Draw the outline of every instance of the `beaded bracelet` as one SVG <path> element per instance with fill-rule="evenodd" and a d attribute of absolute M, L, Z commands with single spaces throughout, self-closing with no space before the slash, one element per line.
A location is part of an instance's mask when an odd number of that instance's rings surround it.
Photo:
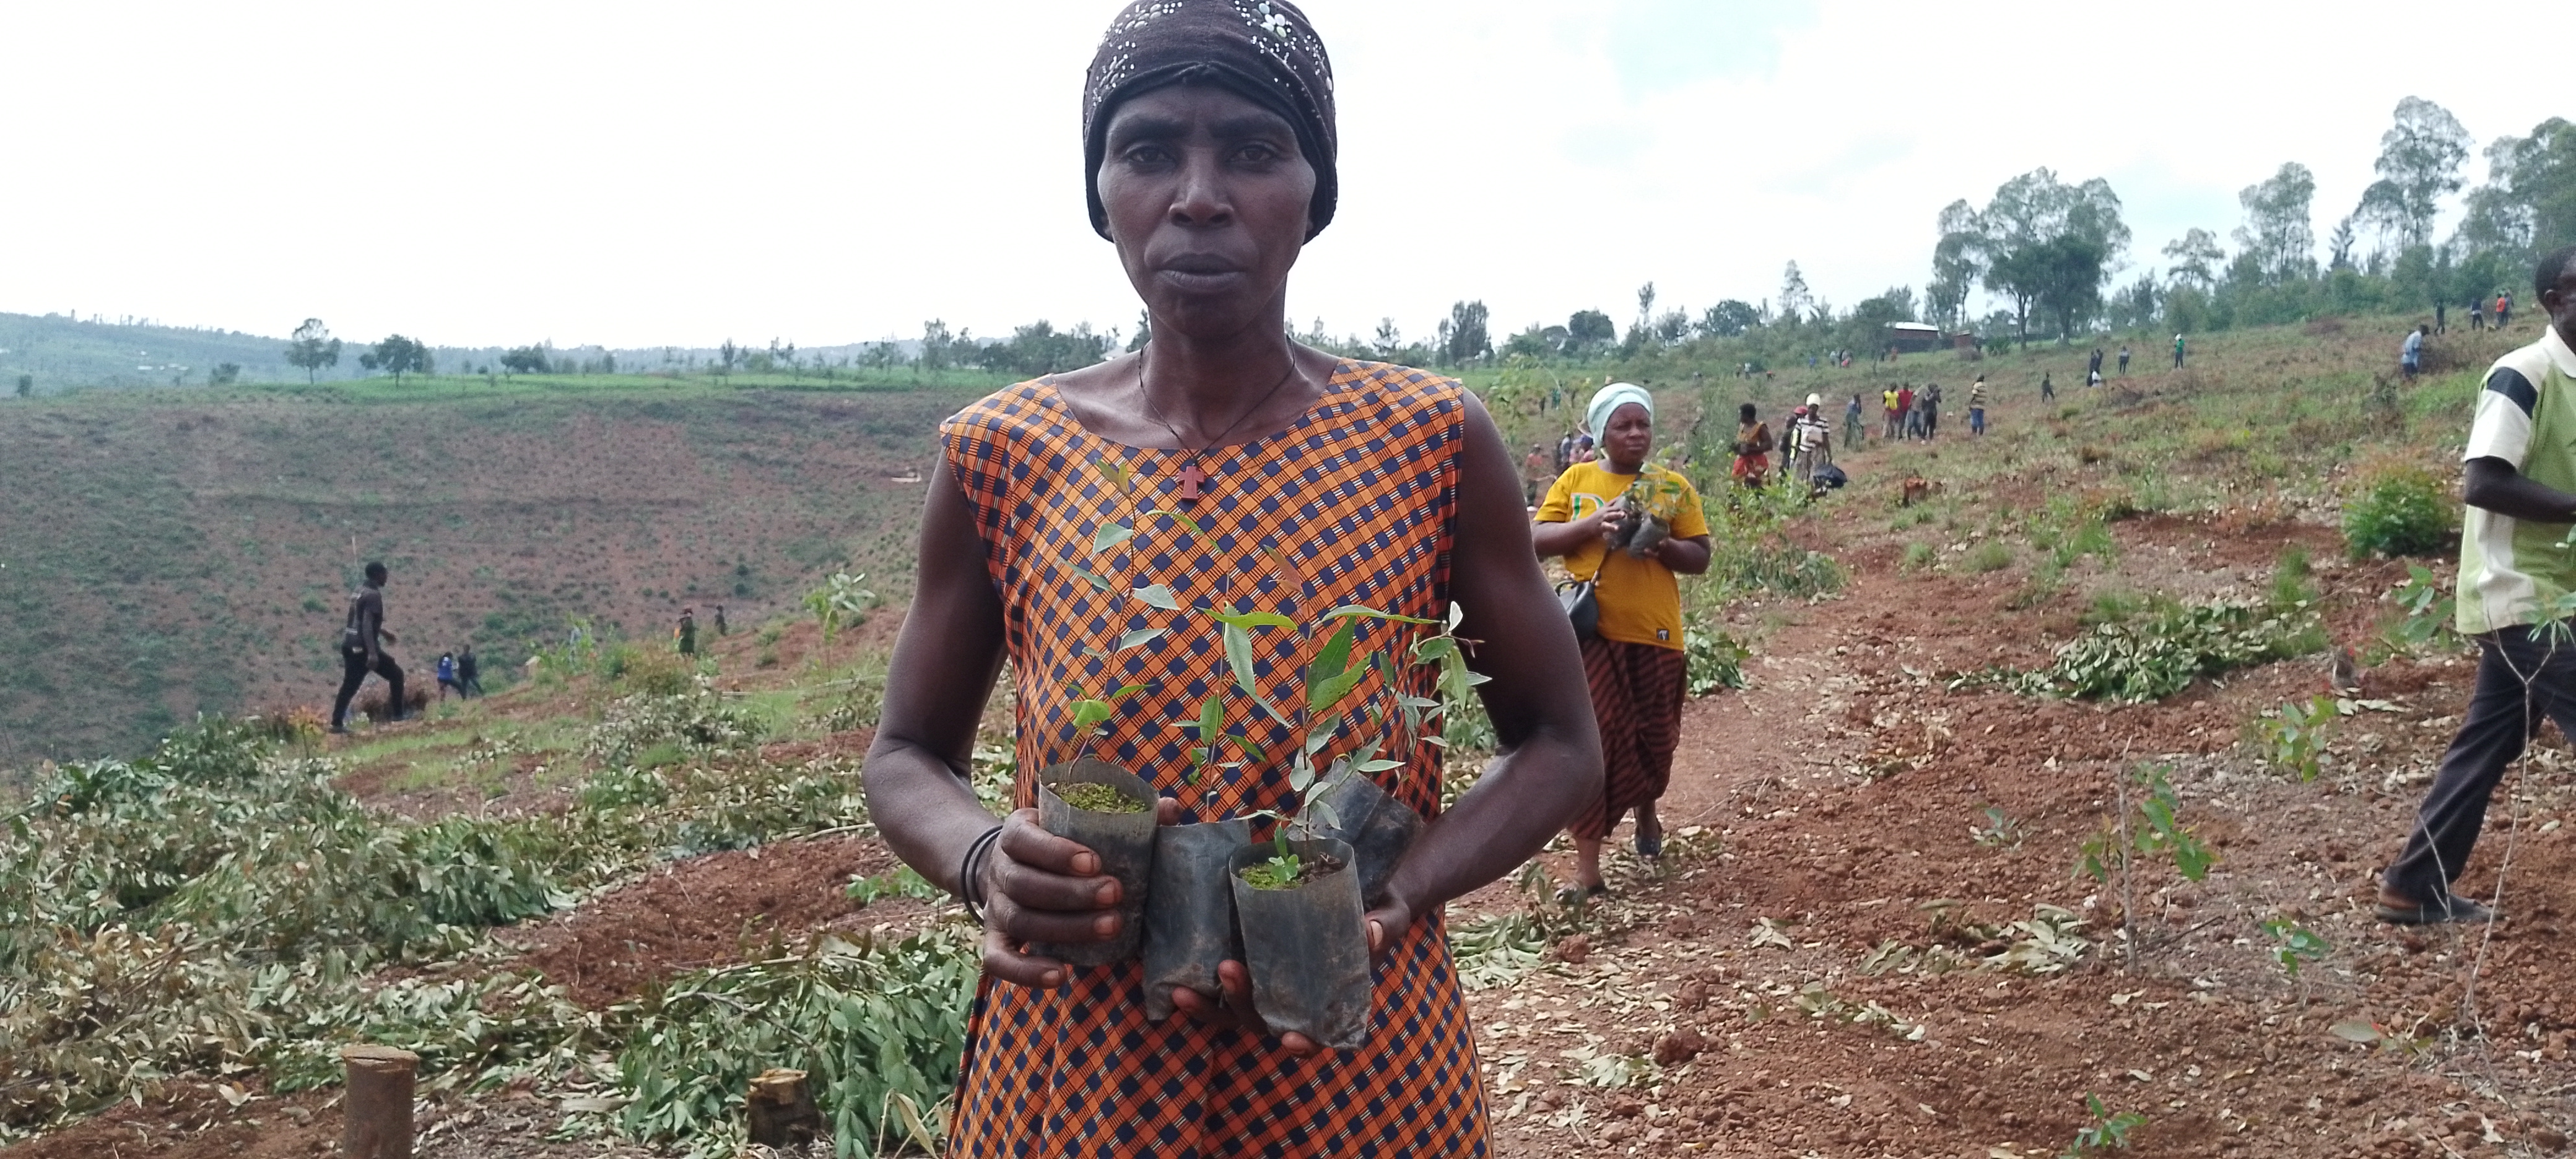
<path fill-rule="evenodd" d="M 985 901 L 979 879 L 981 866 L 1003 830 L 1003 826 L 997 825 L 979 835 L 969 846 L 962 859 L 957 895 L 980 926 L 985 921 L 983 909 Z"/>

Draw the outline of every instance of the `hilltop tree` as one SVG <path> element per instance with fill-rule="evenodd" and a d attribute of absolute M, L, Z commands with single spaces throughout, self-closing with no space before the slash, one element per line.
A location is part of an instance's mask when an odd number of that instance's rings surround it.
<path fill-rule="evenodd" d="M 1443 352 L 1451 364 L 1459 365 L 1491 354 L 1488 307 L 1481 300 L 1470 302 L 1462 301 L 1454 304 L 1449 318 L 1443 324 Z"/>
<path fill-rule="evenodd" d="M 2461 223 L 2456 240 L 2469 252 L 2506 252 L 2520 257 L 2576 241 L 2576 124 L 2554 117 L 2537 125 L 2529 137 L 2501 137 L 2485 151 L 2490 169 L 2489 181 L 2470 193 L 2467 218 Z"/>
<path fill-rule="evenodd" d="M 1611 347 L 1616 344 L 1617 336 L 1615 325 L 1605 312 L 1596 310 L 1583 310 L 1571 315 L 1567 324 L 1569 352 L 1579 354 Z"/>
<path fill-rule="evenodd" d="M 1657 296 L 1655 284 L 1650 281 L 1643 284 L 1637 292 L 1638 310 L 1638 320 L 1632 330 L 1641 330 L 1650 327 L 1653 316 L 1653 309 Z"/>
<path fill-rule="evenodd" d="M 1933 323 L 1947 330 L 1958 330 L 1965 326 L 1967 301 L 1981 272 L 1977 213 L 1969 202 L 1961 198 L 1943 209 L 1936 224 L 1941 238 L 1936 244 L 1932 266 L 1933 278 L 1924 291 L 1925 309 Z"/>
<path fill-rule="evenodd" d="M 718 377 L 728 379 L 734 367 L 742 359 L 742 349 L 728 337 L 718 349 Z"/>
<path fill-rule="evenodd" d="M 1729 299 L 1716 304 L 1704 312 L 1696 326 L 1701 335 L 1711 337 L 1731 337 L 1740 335 L 1761 324 L 1761 313 L 1752 305 L 1739 300 Z"/>
<path fill-rule="evenodd" d="M 342 341 L 332 336 L 319 318 L 307 318 L 292 334 L 285 354 L 288 364 L 308 370 L 308 385 L 316 381 L 318 369 L 337 365 L 343 346 Z"/>
<path fill-rule="evenodd" d="M 1788 262 L 1784 271 L 1779 303 L 1783 321 L 1794 324 L 1806 321 L 1808 312 L 1813 306 L 1813 297 L 1797 263 L 1793 260 Z"/>
<path fill-rule="evenodd" d="M 2225 253 L 2210 230 L 2195 227 L 2188 230 L 2184 236 L 2166 245 L 2161 253 L 2173 262 L 2170 276 L 2174 285 L 2193 287 L 2205 293 L 2213 291 L 2217 280 L 2217 270 L 2225 261 Z"/>
<path fill-rule="evenodd" d="M 2117 194 L 2099 177 L 2074 186 L 2063 184 L 2051 170 L 2041 168 L 2005 182 L 1985 209 L 1961 215 L 1946 210 L 1944 245 L 1954 257 L 1973 261 L 1985 288 L 2011 299 L 2018 339 L 2026 345 L 2033 311 L 2056 318 L 2061 344 L 2069 340 L 2075 325 L 2101 312 L 2103 286 L 2130 239 Z"/>
<path fill-rule="evenodd" d="M 221 386 L 232 385 L 238 382 L 243 369 L 239 364 L 230 362 L 221 362 L 209 372 L 208 386 Z"/>
<path fill-rule="evenodd" d="M 499 360 L 506 374 L 542 374 L 550 372 L 551 364 L 546 347 L 540 344 L 506 350 Z"/>
<path fill-rule="evenodd" d="M 2352 253 L 2357 241 L 2354 218 L 2349 215 L 2338 223 L 2328 238 L 2329 258 L 2328 269 L 2345 270 L 2354 268 Z"/>
<path fill-rule="evenodd" d="M 2311 209 L 2315 188 L 2314 175 L 2304 166 L 2294 162 L 2283 164 L 2273 177 L 2239 192 L 2245 220 L 2233 234 L 2241 254 L 2251 259 L 2265 285 L 2274 285 L 2311 278 L 2316 273 Z"/>
<path fill-rule="evenodd" d="M 2433 102 L 2409 95 L 2396 106 L 2393 125 L 2382 138 L 2382 149 L 2374 167 L 2379 176 L 2364 192 L 2354 216 L 2400 250 L 2429 244 L 2441 197 L 2457 192 L 2464 184 L 2459 174 L 2473 139 L 2453 115 Z"/>
<path fill-rule="evenodd" d="M 31 397 L 33 390 L 33 374 L 21 373 L 16 380 L 16 393 L 18 397 L 23 398 Z"/>
<path fill-rule="evenodd" d="M 394 375 L 398 387 L 401 383 L 402 375 L 407 372 L 426 374 L 434 368 L 431 355 L 425 344 L 398 334 L 393 334 L 380 341 L 360 356 L 360 367 L 369 370 L 381 370 Z"/>

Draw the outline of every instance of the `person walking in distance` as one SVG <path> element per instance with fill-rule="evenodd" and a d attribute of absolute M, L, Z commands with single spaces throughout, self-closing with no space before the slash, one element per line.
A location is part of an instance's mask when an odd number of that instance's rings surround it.
<path fill-rule="evenodd" d="M 729 628 L 725 606 L 719 603 L 713 606 L 713 623 L 720 638 L 729 635 Z"/>
<path fill-rule="evenodd" d="M 2375 909 L 2380 921 L 2403 925 L 2492 920 L 2492 908 L 2451 892 L 2475 849 L 2492 793 L 2546 718 L 2576 736 L 2576 654 L 2554 609 L 2576 585 L 2576 558 L 2557 545 L 2576 518 L 2576 245 L 2552 252 L 2538 263 L 2533 283 L 2549 323 L 2538 341 L 2498 358 L 2483 381 L 2464 455 L 2464 517 L 2454 626 L 2480 644 L 2481 658 L 2469 704 L 2399 855 L 2382 874 Z"/>
<path fill-rule="evenodd" d="M 1884 441 L 1893 442 L 1900 438 L 1902 433 L 1902 405 L 1903 397 L 1898 386 L 1891 385 L 1883 391 L 1882 398 L 1885 419 L 1882 437 Z"/>
<path fill-rule="evenodd" d="M 459 699 L 464 699 L 463 691 L 458 679 L 455 654 L 451 653 L 442 653 L 436 663 L 435 669 L 438 688 L 438 698 L 442 705 L 451 690 L 455 691 Z"/>
<path fill-rule="evenodd" d="M 2040 396 L 2043 402 L 2054 400 L 2055 395 L 2051 373 L 2044 370 Z"/>
<path fill-rule="evenodd" d="M 697 653 L 697 631 L 693 607 L 684 607 L 675 629 L 674 635 L 677 642 L 677 650 L 680 655 L 694 657 Z"/>
<path fill-rule="evenodd" d="M 1532 444 L 1530 452 L 1524 459 L 1522 465 L 1526 506 L 1534 511 L 1540 493 L 1553 480 L 1555 473 L 1551 468 L 1542 444 Z"/>
<path fill-rule="evenodd" d="M 1763 486 L 1769 474 L 1769 452 L 1773 449 L 1774 439 L 1766 424 L 1759 421 L 1755 404 L 1747 402 L 1740 405 L 1739 431 L 1734 444 L 1735 453 L 1729 475 L 1737 485 L 1757 489 Z"/>
<path fill-rule="evenodd" d="M 1967 400 L 1969 426 L 1972 436 L 1982 436 L 1986 429 L 1987 389 L 1983 375 L 1978 375 L 1969 389 Z"/>
<path fill-rule="evenodd" d="M 344 734 L 349 705 L 370 672 L 383 678 L 388 688 L 386 724 L 402 721 L 406 707 L 404 673 L 384 647 L 399 643 L 395 634 L 384 627 L 383 589 L 390 575 L 382 562 L 370 562 L 364 567 L 365 586 L 351 594 L 340 645 L 344 671 L 331 716 L 330 732 Z"/>
<path fill-rule="evenodd" d="M 2173 344 L 2173 368 L 2178 370 L 2184 368 L 2185 364 L 2186 344 L 2184 335 L 2177 332 Z"/>
<path fill-rule="evenodd" d="M 1921 436 L 1921 417 L 1918 407 L 1919 397 L 1908 383 L 1900 387 L 1898 399 L 1901 437 L 1911 440 Z"/>
<path fill-rule="evenodd" d="M 2104 365 L 2105 351 L 2097 346 L 2089 355 L 2088 374 L 2093 375 L 2098 375 Z"/>
<path fill-rule="evenodd" d="M 1927 383 L 1925 390 L 1916 397 L 1916 408 L 1921 414 L 1922 437 L 1927 443 L 1937 438 L 1937 427 L 1942 391 L 1938 383 Z"/>
<path fill-rule="evenodd" d="M 1603 842 L 1626 814 L 1634 810 L 1636 851 L 1646 859 L 1659 857 L 1663 832 L 1654 806 L 1668 785 L 1688 674 L 1677 575 L 1705 573 L 1710 563 L 1711 535 L 1697 494 L 1679 474 L 1646 464 L 1653 442 L 1652 399 L 1643 389 L 1622 385 L 1607 388 L 1589 404 L 1595 427 L 1603 430 L 1603 460 L 1560 477 L 1537 513 L 1531 539 L 1540 558 L 1563 556 L 1570 575 L 1594 580 L 1600 614 L 1597 635 L 1580 643 L 1593 711 L 1601 734 L 1605 776 L 1600 797 L 1569 826 L 1576 844 L 1575 886 L 1589 896 L 1608 892 L 1599 863 Z M 1610 547 L 1613 537 L 1646 513 L 1627 510 L 1621 500 L 1642 476 L 1679 499 L 1666 518 L 1667 535 L 1643 550 Z M 1751 403 L 1742 409 L 1745 426 L 1755 426 Z"/>
<path fill-rule="evenodd" d="M 2131 356 L 2130 348 L 2125 342 L 2117 352 L 2117 363 L 2118 373 L 2124 378 L 2128 372 Z"/>
<path fill-rule="evenodd" d="M 1861 396 L 1856 393 L 1851 396 L 1844 418 L 1844 444 L 1847 448 L 1856 450 L 1863 445 L 1866 427 Z"/>
<path fill-rule="evenodd" d="M 2420 374 L 2423 345 L 2428 329 L 2420 324 L 2416 329 L 2408 333 L 2401 347 L 2401 374 L 2406 383 L 2412 384 Z"/>
<path fill-rule="evenodd" d="M 2468 306 L 2469 312 L 2470 325 L 2472 332 L 2483 332 L 2486 328 L 2483 301 L 2482 297 L 2472 299 Z"/>
<path fill-rule="evenodd" d="M 2500 292 L 2496 300 L 2494 319 L 2495 329 L 2500 332 L 2509 328 L 2512 306 L 2512 300 L 2509 292 Z"/>
<path fill-rule="evenodd" d="M 472 644 L 467 644 L 457 656 L 457 675 L 460 695 L 469 698 L 484 695 L 479 680 L 479 666 Z"/>

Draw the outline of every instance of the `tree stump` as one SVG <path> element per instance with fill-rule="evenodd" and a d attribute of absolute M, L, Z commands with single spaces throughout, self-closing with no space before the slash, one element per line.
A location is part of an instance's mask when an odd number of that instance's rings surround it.
<path fill-rule="evenodd" d="M 752 1080 L 746 1098 L 749 1141 L 774 1148 L 799 1147 L 818 1140 L 823 1130 L 819 1111 L 806 1082 L 806 1071 L 773 1067 Z"/>
<path fill-rule="evenodd" d="M 413 1152 L 413 1102 L 418 1055 L 392 1047 L 360 1045 L 342 1049 L 346 1080 L 342 1155 L 351 1159 L 411 1159 Z"/>

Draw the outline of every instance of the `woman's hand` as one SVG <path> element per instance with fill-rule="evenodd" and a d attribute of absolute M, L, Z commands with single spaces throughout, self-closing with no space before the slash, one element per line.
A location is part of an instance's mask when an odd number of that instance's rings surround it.
<path fill-rule="evenodd" d="M 1111 940 L 1118 936 L 1122 919 L 1116 911 L 1123 894 L 1122 882 L 1103 873 L 1097 853 L 1078 843 L 1049 833 L 1040 826 L 1036 809 L 1019 809 L 1004 819 L 1002 834 L 981 867 L 985 912 L 984 967 L 996 979 L 1026 986 L 1054 988 L 1065 983 L 1064 963 L 1022 952 L 1028 942 L 1071 944 Z M 1157 798 L 1157 820 L 1162 826 L 1179 823 L 1179 802 L 1170 798 Z"/>
<path fill-rule="evenodd" d="M 1176 1009 L 1205 1025 L 1266 1034 L 1270 1033 L 1255 1008 L 1247 966 L 1238 960 L 1221 961 L 1218 971 L 1220 997 L 1214 1000 L 1190 987 L 1174 987 L 1172 998 Z M 1373 959 L 1381 959 L 1399 943 L 1412 924 L 1412 910 L 1403 901 L 1390 898 L 1386 905 L 1368 913 L 1365 920 Z M 1280 1036 L 1282 1049 L 1291 1056 L 1310 1057 L 1326 1049 L 1304 1034 L 1292 1032 Z"/>

